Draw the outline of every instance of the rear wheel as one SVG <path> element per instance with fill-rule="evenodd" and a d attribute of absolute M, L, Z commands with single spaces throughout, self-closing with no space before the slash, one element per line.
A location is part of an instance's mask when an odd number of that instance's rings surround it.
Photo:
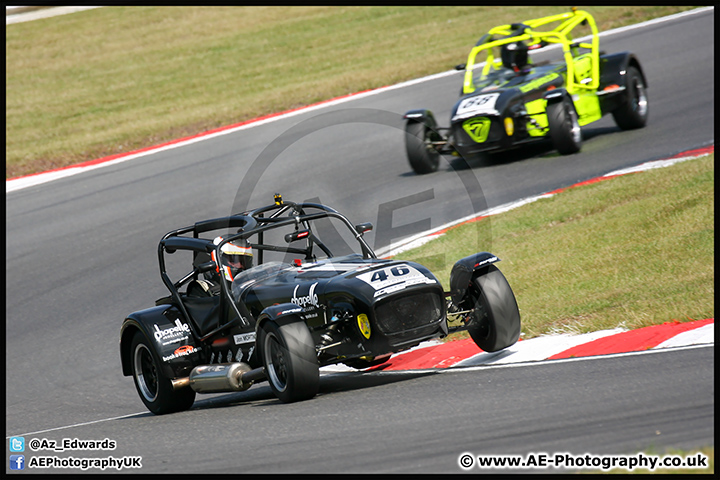
<path fill-rule="evenodd" d="M 159 358 L 154 354 L 153 347 L 143 333 L 137 331 L 131 343 L 132 365 L 133 379 L 140 398 L 151 412 L 158 415 L 186 410 L 190 408 L 194 402 L 195 392 L 191 388 L 173 389 L 171 381 L 161 371 Z"/>
<path fill-rule="evenodd" d="M 581 150 L 582 136 L 577 113 L 570 99 L 566 97 L 561 101 L 548 104 L 546 113 L 547 114 L 550 136 L 556 150 L 563 155 L 575 153 Z"/>
<path fill-rule="evenodd" d="M 263 324 L 260 334 L 259 342 L 262 361 L 273 393 L 283 402 L 287 403 L 309 399 L 315 396 L 319 390 L 319 366 L 312 336 L 305 323 L 299 320 L 279 325 L 270 319 Z"/>
<path fill-rule="evenodd" d="M 649 110 L 648 98 L 642 76 L 636 67 L 631 66 L 627 70 L 627 75 L 625 95 L 626 95 L 624 103 L 611 113 L 617 125 L 623 130 L 635 129 L 644 127 L 647 121 Z"/>
<path fill-rule="evenodd" d="M 517 342 L 520 334 L 521 324 L 519 311 L 515 297 L 506 279 L 497 267 L 491 265 L 487 270 L 473 279 L 469 294 L 474 307 L 473 316 L 468 327 L 468 333 L 479 348 L 487 352 L 494 352 L 510 346 Z"/>
<path fill-rule="evenodd" d="M 440 136 L 424 123 L 413 121 L 406 122 L 406 150 L 409 162 L 413 170 L 419 174 L 425 174 L 435 172 L 438 168 L 440 155 L 431 142 L 440 140 Z"/>

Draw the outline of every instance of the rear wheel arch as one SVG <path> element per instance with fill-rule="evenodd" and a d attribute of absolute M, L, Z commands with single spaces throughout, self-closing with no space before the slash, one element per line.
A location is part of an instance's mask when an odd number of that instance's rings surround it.
<path fill-rule="evenodd" d="M 121 362 L 123 374 L 125 376 L 132 376 L 131 354 L 132 356 L 131 348 L 131 344 L 136 332 L 140 332 L 141 330 L 136 324 L 130 323 L 121 331 L 120 348 Z"/>
<path fill-rule="evenodd" d="M 130 345 L 130 361 L 133 377 L 137 392 L 142 401 L 151 412 L 157 415 L 177 412 L 189 409 L 193 405 L 195 398 L 195 391 L 188 387 L 176 390 L 167 376 L 163 373 L 162 362 L 153 346 L 153 341 L 139 329 L 135 329 Z"/>

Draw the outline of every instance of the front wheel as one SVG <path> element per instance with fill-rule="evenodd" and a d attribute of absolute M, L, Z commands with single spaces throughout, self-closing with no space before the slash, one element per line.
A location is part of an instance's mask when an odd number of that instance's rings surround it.
<path fill-rule="evenodd" d="M 305 323 L 299 320 L 280 325 L 271 320 L 267 320 L 261 328 L 259 337 L 260 353 L 269 383 L 273 392 L 282 402 L 287 403 L 309 399 L 315 396 L 319 390 L 319 366 L 312 336 Z"/>
<path fill-rule="evenodd" d="M 149 410 L 157 415 L 182 411 L 189 409 L 195 401 L 195 392 L 190 388 L 174 390 L 170 380 L 162 372 L 157 355 L 153 353 L 153 347 L 142 332 L 138 331 L 134 335 L 131 345 L 133 379 L 140 398 Z"/>
<path fill-rule="evenodd" d="M 406 134 L 406 151 L 409 162 L 414 172 L 418 174 L 427 174 L 437 171 L 439 164 L 439 159 L 440 155 L 431 142 L 439 140 L 439 135 L 429 127 L 423 123 L 414 121 L 408 121 L 405 128 Z"/>
<path fill-rule="evenodd" d="M 515 297 L 506 279 L 497 267 L 491 264 L 486 271 L 474 278 L 470 287 L 470 298 L 474 305 L 474 312 L 468 327 L 468 332 L 473 340 L 480 349 L 487 352 L 499 351 L 516 343 L 520 335 L 521 325 L 519 310 Z"/>
<path fill-rule="evenodd" d="M 613 117 L 617 125 L 624 130 L 635 129 L 644 127 L 647 121 L 649 109 L 648 97 L 642 76 L 636 67 L 631 66 L 627 70 L 627 75 L 625 97 L 624 103 L 612 112 Z"/>
<path fill-rule="evenodd" d="M 580 151 L 582 142 L 581 128 L 578 122 L 578 116 L 573 104 L 566 96 L 562 101 L 548 104 L 547 109 L 547 114 L 550 136 L 556 150 L 563 155 L 571 154 Z"/>

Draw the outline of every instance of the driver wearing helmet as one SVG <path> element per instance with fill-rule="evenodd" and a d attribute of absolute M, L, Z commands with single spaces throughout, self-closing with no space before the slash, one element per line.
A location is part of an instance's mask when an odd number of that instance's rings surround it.
<path fill-rule="evenodd" d="M 217 266 L 216 273 L 220 274 L 220 269 L 222 269 L 223 274 L 227 280 L 231 282 L 238 273 L 252 267 L 253 257 L 252 249 L 247 239 L 238 241 L 225 243 L 221 248 L 221 257 L 218 263 L 215 250 L 211 253 L 211 257 Z M 223 238 L 217 236 L 213 241 L 214 245 L 219 245 Z"/>
<path fill-rule="evenodd" d="M 522 73 L 524 68 L 529 65 L 528 54 L 528 47 L 523 41 L 518 41 L 501 46 L 501 55 L 502 63 L 504 67 L 512 70 L 517 73 Z"/>

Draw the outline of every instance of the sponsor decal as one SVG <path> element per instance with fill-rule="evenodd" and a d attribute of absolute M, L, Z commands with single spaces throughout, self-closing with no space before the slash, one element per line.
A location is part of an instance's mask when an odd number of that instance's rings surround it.
<path fill-rule="evenodd" d="M 310 286 L 308 295 L 298 297 L 297 292 L 300 286 L 301 285 L 296 285 L 295 290 L 294 288 L 293 296 L 289 301 L 299 306 L 305 309 L 310 306 L 317 308 L 319 306 L 318 301 L 318 297 L 315 293 L 315 289 L 319 283 L 317 282 Z"/>
<path fill-rule="evenodd" d="M 357 316 L 358 326 L 363 336 L 367 339 L 369 339 L 371 335 L 371 330 L 370 323 L 368 318 L 366 314 L 361 314 Z"/>
<path fill-rule="evenodd" d="M 251 333 L 241 334 L 237 334 L 233 336 L 233 339 L 236 345 L 244 344 L 249 343 L 254 343 L 256 339 L 256 333 L 254 332 L 249 332 Z"/>
<path fill-rule="evenodd" d="M 157 324 L 154 325 L 154 337 L 157 342 L 163 345 L 180 341 L 188 338 L 188 334 L 190 333 L 190 329 L 188 325 L 183 323 L 178 319 L 175 322 L 175 326 L 161 330 Z"/>
<path fill-rule="evenodd" d="M 486 141 L 490 131 L 491 125 L 491 120 L 486 117 L 479 117 L 466 120 L 463 124 L 463 128 L 474 142 L 479 143 L 483 143 Z"/>
<path fill-rule="evenodd" d="M 189 354 L 194 352 L 195 351 L 195 347 L 190 345 L 184 345 L 175 350 L 174 353 L 176 355 L 189 355 Z"/>
<path fill-rule="evenodd" d="M 488 263 L 492 263 L 498 261 L 498 257 L 494 256 L 489 258 L 488 258 L 474 265 L 474 268 L 484 265 Z"/>
<path fill-rule="evenodd" d="M 187 356 L 193 353 L 200 351 L 200 347 L 196 347 L 189 345 L 185 345 L 176 349 L 171 355 L 162 357 L 162 360 L 166 362 L 180 357 Z"/>
<path fill-rule="evenodd" d="M 540 78 L 534 80 L 520 87 L 521 92 L 525 93 L 531 90 L 540 88 L 546 84 L 555 80 L 559 77 L 559 74 L 552 73 L 547 75 Z"/>

